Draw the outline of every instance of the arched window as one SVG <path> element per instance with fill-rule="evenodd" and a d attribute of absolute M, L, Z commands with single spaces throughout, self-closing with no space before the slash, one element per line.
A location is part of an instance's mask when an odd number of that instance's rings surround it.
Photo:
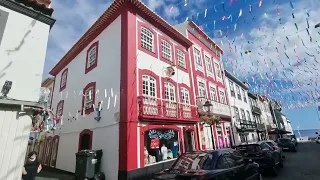
<path fill-rule="evenodd" d="M 190 98 L 188 89 L 187 89 L 183 87 L 182 86 L 181 91 L 182 103 L 186 104 L 190 104 Z"/>
<path fill-rule="evenodd" d="M 67 78 L 68 73 L 68 69 L 65 69 L 62 73 L 60 83 L 60 91 L 64 90 L 66 88 Z"/>
<path fill-rule="evenodd" d="M 89 87 L 85 92 L 85 102 L 84 106 L 85 110 L 92 108 L 93 104 L 93 99 L 94 89 L 93 87 Z"/>
<path fill-rule="evenodd" d="M 141 47 L 149 51 L 154 52 L 154 34 L 148 29 L 144 27 L 142 27 L 141 30 Z"/>
<path fill-rule="evenodd" d="M 162 51 L 162 57 L 170 61 L 172 61 L 172 48 L 170 44 L 170 43 L 165 40 L 163 40 L 161 41 Z"/>
<path fill-rule="evenodd" d="M 172 83 L 168 82 L 165 82 L 164 85 L 165 87 L 164 88 L 165 94 L 164 92 L 165 98 L 165 99 L 170 101 L 174 101 L 176 100 L 175 93 L 175 87 Z"/>
<path fill-rule="evenodd" d="M 49 165 L 50 159 L 51 150 L 52 144 L 52 137 L 48 137 L 46 141 L 45 155 L 44 160 L 44 165 Z"/>
<path fill-rule="evenodd" d="M 92 141 L 93 131 L 89 130 L 90 129 L 86 129 L 82 131 L 79 136 L 79 140 L 78 149 L 79 151 L 84 150 L 91 150 L 92 146 Z"/>
<path fill-rule="evenodd" d="M 96 82 L 91 82 L 83 89 L 84 95 L 83 93 L 82 106 L 82 111 L 81 113 L 89 114 L 94 111 L 93 104 L 95 103 L 95 99 L 96 91 L 95 93 L 96 86 Z"/>
<path fill-rule="evenodd" d="M 153 77 L 149 75 L 143 75 L 142 78 L 142 95 L 147 96 L 156 97 L 156 79 Z"/>
<path fill-rule="evenodd" d="M 61 117 L 63 114 L 64 100 L 62 100 L 58 103 L 57 108 L 57 109 L 56 112 L 57 110 L 56 115 L 59 117 Z"/>

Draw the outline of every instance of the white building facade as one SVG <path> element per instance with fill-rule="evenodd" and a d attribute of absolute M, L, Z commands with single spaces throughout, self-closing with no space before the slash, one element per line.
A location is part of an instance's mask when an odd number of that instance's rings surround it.
<path fill-rule="evenodd" d="M 0 87 L 1 91 L 0 96 L 0 140 L 1 144 L 0 149 L 0 180 L 6 180 L 21 179 L 21 170 L 24 164 L 24 158 L 27 151 L 27 146 L 30 133 L 32 126 L 32 112 L 27 112 L 22 110 L 21 106 L 38 107 L 42 105 L 38 103 L 39 99 L 42 75 L 46 54 L 47 45 L 50 29 L 53 25 L 55 21 L 51 16 L 54 9 L 48 8 L 48 1 L 44 4 L 34 1 L 30 2 L 26 1 L 0 0 Z"/>
<path fill-rule="evenodd" d="M 226 82 L 227 88 L 229 92 L 228 93 L 232 115 L 233 135 L 234 139 L 233 140 L 235 145 L 238 145 L 242 143 L 251 142 L 257 141 L 258 139 L 256 131 L 256 124 L 253 118 L 249 101 L 248 92 L 249 88 L 247 84 L 242 82 L 230 73 L 225 70 Z"/>

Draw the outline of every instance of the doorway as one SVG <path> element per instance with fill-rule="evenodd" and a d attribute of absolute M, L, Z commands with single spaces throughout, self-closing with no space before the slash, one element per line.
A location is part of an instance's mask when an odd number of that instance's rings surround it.
<path fill-rule="evenodd" d="M 90 148 L 90 135 L 89 134 L 85 134 L 81 136 L 80 150 L 89 150 Z"/>
<path fill-rule="evenodd" d="M 195 150 L 194 145 L 195 145 L 194 140 L 194 132 L 190 130 L 186 130 L 188 131 L 185 131 L 185 152 L 191 152 Z"/>

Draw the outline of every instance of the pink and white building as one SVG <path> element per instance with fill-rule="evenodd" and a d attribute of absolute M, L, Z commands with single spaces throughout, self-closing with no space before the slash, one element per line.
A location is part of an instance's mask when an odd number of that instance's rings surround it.
<path fill-rule="evenodd" d="M 109 179 L 133 179 L 142 174 L 147 174 L 165 167 L 180 154 L 188 151 L 227 147 L 229 143 L 228 127 L 231 120 L 230 109 L 227 98 L 222 64 L 220 60 L 223 51 L 192 22 L 186 23 L 173 27 L 149 9 L 138 0 L 115 0 L 111 5 L 49 73 L 55 77 L 52 105 L 57 114 L 63 116 L 63 125 L 61 129 L 57 129 L 54 134 L 48 134 L 42 161 L 49 162 L 54 157 L 57 161 L 47 165 L 55 168 L 71 172 L 75 172 L 75 152 L 84 149 L 103 149 L 102 170 Z M 211 109 L 213 113 L 220 116 L 224 121 L 218 126 L 211 126 L 200 123 L 199 112 L 203 104 L 207 99 L 213 105 Z M 173 152 L 166 161 L 159 154 L 159 148 L 164 145 Z M 98 103 L 102 104 L 99 121 L 97 115 Z M 51 140 L 56 139 L 57 145 Z"/>

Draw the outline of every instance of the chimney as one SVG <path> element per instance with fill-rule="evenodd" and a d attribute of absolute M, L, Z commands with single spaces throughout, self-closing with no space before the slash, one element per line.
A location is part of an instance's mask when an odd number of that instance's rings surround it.
<path fill-rule="evenodd" d="M 40 4 L 45 5 L 46 8 L 50 8 L 51 6 L 51 0 L 35 0 Z"/>

